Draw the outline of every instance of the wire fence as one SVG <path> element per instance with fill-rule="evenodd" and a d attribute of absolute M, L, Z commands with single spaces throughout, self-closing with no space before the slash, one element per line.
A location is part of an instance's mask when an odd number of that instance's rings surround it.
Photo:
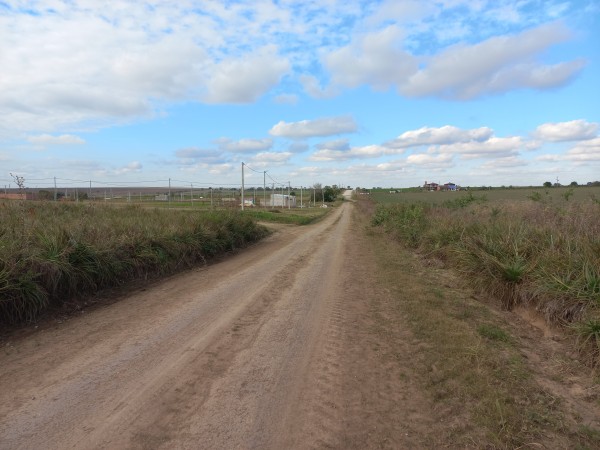
<path fill-rule="evenodd" d="M 135 181 L 109 181 L 73 179 L 57 177 L 24 179 L 19 187 L 15 179 L 0 179 L 0 198 L 36 200 L 65 201 L 83 201 L 113 203 L 176 204 L 180 206 L 217 207 L 261 206 L 266 207 L 305 207 L 317 205 L 323 198 L 322 189 L 318 188 L 292 185 L 290 181 L 282 182 L 273 177 L 266 171 L 258 171 L 244 164 L 246 168 L 263 175 L 263 182 L 237 183 L 211 183 L 191 180 L 171 179 L 173 178 Z"/>

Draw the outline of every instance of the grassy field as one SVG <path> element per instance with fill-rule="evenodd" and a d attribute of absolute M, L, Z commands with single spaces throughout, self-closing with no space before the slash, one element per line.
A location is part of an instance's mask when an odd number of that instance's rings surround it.
<path fill-rule="evenodd" d="M 35 320 L 38 315 L 50 306 L 59 306 L 73 299 L 138 278 L 171 273 L 204 261 L 208 258 L 242 247 L 265 236 L 269 232 L 249 215 L 234 210 L 222 211 L 198 211 L 173 208 L 149 208 L 138 206 L 113 206 L 94 203 L 80 203 L 13 201 L 0 202 L 0 322 L 21 322 Z"/>
<path fill-rule="evenodd" d="M 312 223 L 321 218 L 330 210 L 328 208 L 316 208 L 272 209 L 265 210 L 257 208 L 255 209 L 246 209 L 243 214 L 259 221 L 266 222 L 284 223 L 288 224 L 305 225 Z"/>
<path fill-rule="evenodd" d="M 600 188 L 579 187 L 571 190 L 567 188 L 531 189 L 501 189 L 488 191 L 404 193 L 374 192 L 369 196 L 379 202 L 372 220 L 374 226 L 383 227 L 391 236 L 424 255 L 443 261 L 461 273 L 464 279 L 481 292 L 499 299 L 506 310 L 519 305 L 527 305 L 542 313 L 548 322 L 576 331 L 579 349 L 590 364 L 599 365 L 600 359 Z"/>
<path fill-rule="evenodd" d="M 450 200 L 467 196 L 471 194 L 479 197 L 483 196 L 490 202 L 503 201 L 539 201 L 549 203 L 560 203 L 566 201 L 584 201 L 594 199 L 600 200 L 600 187 L 577 186 L 579 187 L 525 188 L 495 188 L 488 190 L 477 190 L 446 192 L 431 192 L 408 190 L 400 190 L 390 193 L 390 189 L 380 190 L 371 190 L 369 195 L 376 202 L 385 204 L 403 202 L 423 202 L 433 204 L 441 204 Z"/>

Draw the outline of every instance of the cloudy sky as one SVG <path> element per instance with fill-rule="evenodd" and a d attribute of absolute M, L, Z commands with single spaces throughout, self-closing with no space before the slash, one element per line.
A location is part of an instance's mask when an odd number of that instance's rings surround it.
<path fill-rule="evenodd" d="M 175 184 L 217 186 L 241 183 L 241 163 L 246 163 L 247 185 L 262 185 L 264 177 L 296 186 L 318 183 L 360 186 L 409 187 L 429 181 L 476 185 L 537 185 L 550 181 L 583 183 L 600 179 L 600 2 L 596 0 L 257 0 L 251 1 L 167 0 L 0 0 L 0 185 L 12 183 L 10 172 L 24 177 L 27 187 L 44 186 L 57 177 L 59 184 L 81 184 L 78 180 L 118 183 L 155 184 L 171 178 Z"/>

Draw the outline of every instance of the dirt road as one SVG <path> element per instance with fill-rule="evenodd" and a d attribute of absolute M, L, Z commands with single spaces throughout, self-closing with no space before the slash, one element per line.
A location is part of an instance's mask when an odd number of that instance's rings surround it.
<path fill-rule="evenodd" d="M 364 345 L 356 340 L 359 311 L 352 315 L 352 306 L 370 292 L 357 278 L 363 271 L 352 259 L 351 204 L 345 203 L 321 222 L 310 227 L 285 227 L 258 245 L 213 266 L 172 277 L 110 305 L 30 336 L 4 344 L 0 352 L 0 447 L 4 449 L 129 448 L 302 448 L 364 446 L 370 439 L 393 444 L 393 423 L 383 424 L 376 411 L 369 411 L 366 390 L 383 393 L 376 379 L 373 386 L 364 386 L 349 360 L 353 345 Z M 356 433 L 367 433 L 372 428 L 380 431 L 356 441 Z M 382 368 L 370 367 L 385 377 L 391 376 Z M 393 399 L 377 399 L 377 409 Z"/>

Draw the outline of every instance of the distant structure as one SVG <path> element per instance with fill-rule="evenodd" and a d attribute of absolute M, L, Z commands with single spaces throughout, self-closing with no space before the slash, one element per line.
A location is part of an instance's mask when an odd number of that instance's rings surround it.
<path fill-rule="evenodd" d="M 442 188 L 442 190 L 449 191 L 455 191 L 459 190 L 459 185 L 458 187 L 455 183 L 449 182 L 445 184 L 444 184 Z"/>
<path fill-rule="evenodd" d="M 442 185 L 434 182 L 428 183 L 426 180 L 423 186 L 423 190 L 432 192 L 435 191 L 458 191 L 460 190 L 460 186 L 452 182 L 449 182 Z"/>
<path fill-rule="evenodd" d="M 274 207 L 296 207 L 296 197 L 294 196 L 282 194 L 271 194 L 269 206 Z"/>
<path fill-rule="evenodd" d="M 21 200 L 35 200 L 37 199 L 37 195 L 33 193 L 0 193 L 0 199 Z"/>

